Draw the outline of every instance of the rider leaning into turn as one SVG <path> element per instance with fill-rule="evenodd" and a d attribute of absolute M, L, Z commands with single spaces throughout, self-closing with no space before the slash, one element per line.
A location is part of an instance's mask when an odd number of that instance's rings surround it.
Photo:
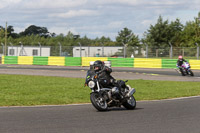
<path fill-rule="evenodd" d="M 110 75 L 112 71 L 112 69 L 110 67 L 106 66 L 105 66 L 103 62 L 99 60 L 98 60 L 94 62 L 93 66 L 95 73 L 97 73 L 100 80 L 99 82 L 101 82 L 99 83 L 105 87 L 115 87 L 115 86 L 119 88 L 119 91 L 122 95 L 121 88 L 124 87 L 122 88 L 127 87 L 125 84 L 125 82 L 120 80 L 121 81 L 118 81 L 115 79 Z M 130 91 L 134 88 L 129 88 L 129 92 Z"/>
<path fill-rule="evenodd" d="M 184 59 L 183 60 L 183 56 L 180 55 L 178 58 L 177 63 L 176 67 L 177 66 L 179 69 L 181 67 L 184 62 L 188 62 Z"/>
<path fill-rule="evenodd" d="M 99 74 L 100 83 L 105 87 L 112 86 L 114 81 L 116 80 L 110 75 L 112 71 L 112 69 L 106 66 L 105 66 L 103 62 L 99 60 L 98 60 L 96 61 L 95 61 L 93 65 L 95 73 Z"/>

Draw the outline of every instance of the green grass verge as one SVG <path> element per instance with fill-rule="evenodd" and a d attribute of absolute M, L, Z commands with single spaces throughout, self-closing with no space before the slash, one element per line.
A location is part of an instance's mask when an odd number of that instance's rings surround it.
<path fill-rule="evenodd" d="M 88 87 L 83 87 L 84 83 L 84 79 L 80 78 L 70 78 L 58 77 L 36 76 L 14 75 L 0 75 L 0 106 L 19 106 L 26 105 L 24 106 L 36 105 L 56 105 L 78 103 L 88 103 L 90 102 L 89 98 L 90 90 Z M 139 80 L 129 80 L 128 83 L 137 90 L 135 94 L 136 100 L 150 100 L 163 99 L 179 97 L 191 96 L 200 95 L 200 86 L 199 82 L 186 82 L 164 81 Z"/>

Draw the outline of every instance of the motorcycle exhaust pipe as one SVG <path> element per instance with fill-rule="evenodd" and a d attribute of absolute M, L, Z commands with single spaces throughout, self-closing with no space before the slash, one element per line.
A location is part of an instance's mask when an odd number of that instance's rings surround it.
<path fill-rule="evenodd" d="M 133 88 L 132 87 L 126 95 L 126 97 L 130 97 L 137 91 Z"/>

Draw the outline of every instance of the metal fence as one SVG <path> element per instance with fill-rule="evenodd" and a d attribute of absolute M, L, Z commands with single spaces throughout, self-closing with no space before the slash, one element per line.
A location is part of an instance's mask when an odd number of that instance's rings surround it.
<path fill-rule="evenodd" d="M 180 55 L 184 56 L 184 58 L 199 59 L 199 47 L 172 47 L 158 48 L 147 46 L 136 47 L 132 47 L 114 46 L 116 47 L 108 46 L 65 46 L 59 45 L 61 46 L 47 46 L 50 47 L 48 56 L 52 56 L 79 57 L 113 57 L 128 58 L 132 57 L 133 58 L 167 58 L 171 59 L 176 58 Z M 23 56 L 40 56 L 44 54 L 40 54 L 47 51 L 41 49 L 42 46 L 31 46 L 33 50 L 26 51 L 26 46 L 20 46 L 18 47 L 22 49 L 25 51 L 26 55 L 20 55 Z M 5 49 L 6 48 L 2 45 L 1 47 L 0 45 L 0 56 L 5 55 L 5 51 L 6 49 L 6 55 L 11 56 L 17 56 L 13 53 L 17 52 L 13 50 L 13 46 L 9 46 Z"/>

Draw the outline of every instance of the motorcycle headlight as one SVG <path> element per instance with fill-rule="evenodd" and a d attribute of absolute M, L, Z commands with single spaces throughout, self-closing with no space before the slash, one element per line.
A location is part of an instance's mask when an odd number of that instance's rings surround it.
<path fill-rule="evenodd" d="M 94 88 L 95 86 L 95 82 L 93 81 L 89 81 L 88 86 L 90 88 Z"/>

